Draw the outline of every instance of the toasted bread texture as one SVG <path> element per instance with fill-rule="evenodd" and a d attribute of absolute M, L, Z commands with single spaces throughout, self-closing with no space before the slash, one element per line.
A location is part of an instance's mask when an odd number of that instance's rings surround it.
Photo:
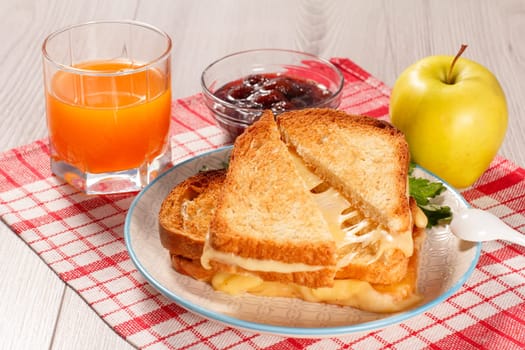
<path fill-rule="evenodd" d="M 326 222 L 301 180 L 286 146 L 281 140 L 273 114 L 266 111 L 261 118 L 236 139 L 230 159 L 228 170 L 214 218 L 211 223 L 208 243 L 213 250 L 232 254 L 239 257 L 290 264 L 297 263 L 321 268 L 315 271 L 297 271 L 293 273 L 254 271 L 249 272 L 264 275 L 265 279 L 295 282 L 315 287 L 332 285 L 334 277 L 336 262 L 336 247 Z M 211 259 L 211 266 L 225 263 Z"/>
<path fill-rule="evenodd" d="M 355 205 L 362 209 L 366 216 L 376 219 L 387 227 L 392 234 L 408 233 L 412 228 L 412 220 L 409 207 L 407 178 L 409 161 L 409 149 L 403 134 L 393 126 L 387 122 L 364 116 L 351 115 L 344 112 L 331 109 L 307 109 L 283 113 L 278 116 L 277 123 L 284 140 L 291 149 L 298 154 L 312 171 L 341 193 Z"/>
<path fill-rule="evenodd" d="M 171 253 L 170 254 L 170 258 L 173 269 L 178 272 L 198 280 L 206 282 L 210 282 L 213 276 L 217 271 L 210 269 L 205 269 L 201 264 L 200 259 L 189 259 L 183 256 Z"/>
<path fill-rule="evenodd" d="M 226 169 L 201 172 L 194 175 L 175 186 L 163 201 L 158 215 L 160 240 L 163 246 L 173 255 L 178 255 L 190 259 L 200 259 L 202 254 L 206 234 L 215 210 L 218 196 L 225 178 Z"/>

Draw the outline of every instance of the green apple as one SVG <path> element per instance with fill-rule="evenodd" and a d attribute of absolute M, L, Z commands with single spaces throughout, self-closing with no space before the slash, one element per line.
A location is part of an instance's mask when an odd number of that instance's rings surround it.
<path fill-rule="evenodd" d="M 486 170 L 495 156 L 503 141 L 508 123 L 507 106 L 504 93 L 496 77 L 485 67 L 473 61 L 459 57 L 467 46 L 463 46 L 457 56 L 433 56 L 424 58 L 407 68 L 398 78 L 393 87 L 390 102 L 390 112 L 391 122 L 405 134 L 413 161 L 437 175 L 455 187 L 465 188 L 473 184 Z"/>

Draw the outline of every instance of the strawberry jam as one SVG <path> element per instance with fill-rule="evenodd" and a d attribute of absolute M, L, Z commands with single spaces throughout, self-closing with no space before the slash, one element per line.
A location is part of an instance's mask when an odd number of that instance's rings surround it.
<path fill-rule="evenodd" d="M 220 99 L 228 102 L 242 108 L 265 109 L 270 109 L 277 114 L 288 110 L 299 109 L 316 105 L 327 99 L 332 94 L 327 88 L 313 81 L 291 77 L 279 74 L 270 73 L 264 74 L 250 75 L 246 77 L 226 84 L 217 90 L 214 95 Z"/>

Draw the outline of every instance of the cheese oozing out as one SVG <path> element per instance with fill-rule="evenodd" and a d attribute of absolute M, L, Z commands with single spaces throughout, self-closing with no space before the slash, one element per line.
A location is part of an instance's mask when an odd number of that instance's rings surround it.
<path fill-rule="evenodd" d="M 409 258 L 413 253 L 413 245 L 412 234 L 408 232 L 398 235 L 394 238 L 384 227 L 363 216 L 352 204 L 336 190 L 325 183 L 305 165 L 302 159 L 293 152 L 290 152 L 295 163 L 297 169 L 307 188 L 312 194 L 314 199 L 328 224 L 339 251 L 346 252 L 339 255 L 337 267 L 341 268 L 347 265 L 361 252 L 363 247 L 375 246 L 367 251 L 367 261 L 361 263 L 370 264 L 379 259 L 386 250 L 399 249 Z M 354 244 L 356 249 L 344 249 Z"/>
<path fill-rule="evenodd" d="M 233 266 L 239 266 L 245 270 L 252 271 L 270 272 L 291 273 L 301 271 L 317 271 L 326 267 L 324 266 L 310 265 L 302 263 L 286 263 L 275 260 L 265 259 L 257 259 L 242 257 L 236 255 L 232 253 L 221 252 L 214 249 L 208 244 L 208 236 L 205 241 L 203 252 L 201 259 L 201 265 L 207 269 L 211 269 L 210 260 L 212 259 Z"/>
<path fill-rule="evenodd" d="M 395 239 L 385 228 L 369 219 L 363 217 L 338 191 L 324 184 L 322 179 L 308 169 L 300 157 L 290 152 L 298 172 L 306 187 L 310 192 L 323 215 L 339 251 L 337 268 L 341 268 L 347 265 L 363 251 L 362 247 L 374 247 L 367 250 L 366 261 L 360 261 L 361 264 L 370 264 L 380 258 L 385 251 L 398 248 L 409 258 L 413 253 L 413 242 L 411 233 L 396 235 Z M 210 260 L 214 260 L 233 266 L 238 266 L 248 271 L 257 271 L 287 273 L 317 271 L 325 268 L 325 266 L 309 265 L 301 263 L 287 263 L 269 259 L 265 260 L 242 257 L 229 253 L 221 252 L 213 249 L 206 237 L 203 253 L 201 257 L 201 263 L 204 268 L 211 269 Z"/>

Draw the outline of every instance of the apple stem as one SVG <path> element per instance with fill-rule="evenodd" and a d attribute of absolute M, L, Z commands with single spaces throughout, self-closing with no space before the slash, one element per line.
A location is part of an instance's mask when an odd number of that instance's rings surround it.
<path fill-rule="evenodd" d="M 446 79 L 446 83 L 448 84 L 452 84 L 451 77 L 454 66 L 456 62 L 463 53 L 466 50 L 467 46 L 466 44 L 462 44 L 458 52 L 454 58 L 449 69 Z"/>

